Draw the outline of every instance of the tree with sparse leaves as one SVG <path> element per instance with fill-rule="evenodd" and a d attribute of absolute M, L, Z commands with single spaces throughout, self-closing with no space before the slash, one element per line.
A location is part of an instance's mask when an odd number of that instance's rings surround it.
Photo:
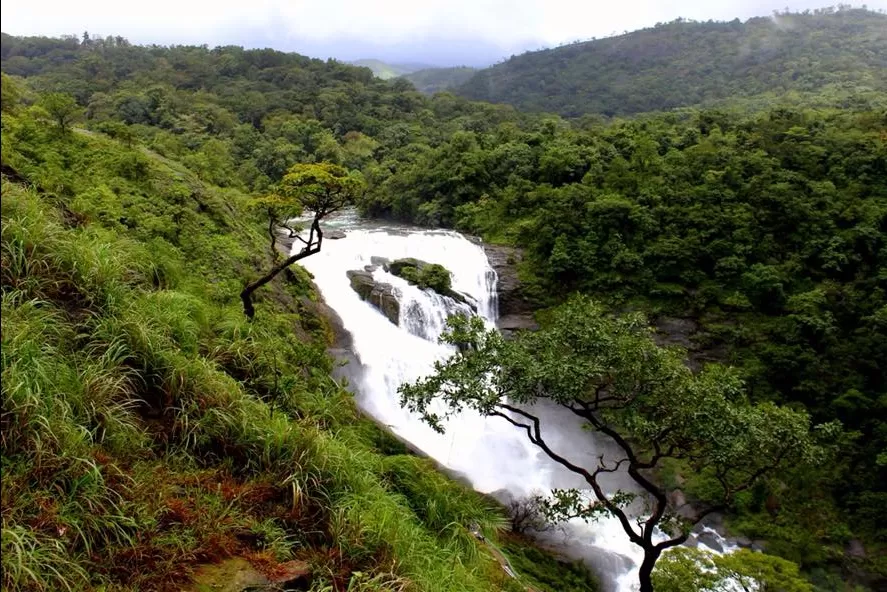
<path fill-rule="evenodd" d="M 323 218 L 354 204 L 356 198 L 362 194 L 365 186 L 363 179 L 357 174 L 330 163 L 298 164 L 291 167 L 278 185 L 275 192 L 254 202 L 258 206 L 266 209 L 268 216 L 268 231 L 271 243 L 272 257 L 276 262 L 279 258 L 276 251 L 277 229 L 282 228 L 288 230 L 291 238 L 298 240 L 303 244 L 302 248 L 281 262 L 276 263 L 272 269 L 259 278 L 248 283 L 240 294 L 246 316 L 252 319 L 255 313 L 252 297 L 253 293 L 295 262 L 321 251 L 323 237 L 320 222 Z M 306 238 L 290 225 L 289 221 L 306 210 L 315 213 Z"/>
<path fill-rule="evenodd" d="M 56 124 L 61 133 L 65 133 L 69 130 L 70 126 L 79 115 L 81 111 L 73 97 L 67 94 L 61 93 L 49 93 L 41 98 L 39 105 L 46 111 Z"/>
<path fill-rule="evenodd" d="M 837 426 L 830 424 L 812 429 L 807 414 L 767 403 L 750 404 L 737 375 L 725 366 L 711 365 L 696 374 L 684 365 L 685 350 L 659 347 L 652 340 L 649 326 L 641 315 L 611 316 L 587 297 L 576 297 L 553 312 L 547 327 L 537 332 L 525 332 L 508 341 L 495 331 L 486 331 L 480 318 L 452 317 L 443 339 L 450 344 L 468 344 L 447 360 L 436 363 L 434 375 L 401 387 L 402 402 L 441 432 L 445 416 L 467 408 L 502 419 L 525 431 L 531 442 L 543 450 L 548 457 L 585 480 L 592 492 L 592 498 L 577 490 L 555 490 L 546 508 L 550 517 L 557 521 L 575 517 L 591 520 L 604 515 L 614 515 L 631 541 L 645 551 L 639 574 L 641 592 L 652 591 L 651 573 L 663 550 L 685 543 L 693 526 L 710 513 L 726 509 L 736 495 L 785 466 L 820 461 L 827 451 L 819 443 L 822 437 L 834 438 Z M 543 399 L 574 413 L 594 434 L 614 444 L 619 454 L 613 458 L 600 457 L 595 467 L 573 463 L 573 450 L 555 450 L 546 438 L 551 427 L 543 425 L 530 406 Z M 705 506 L 673 508 L 656 473 L 667 459 L 680 462 L 705 492 Z M 600 478 L 615 472 L 625 472 L 637 486 L 635 491 L 606 492 Z M 432 402 L 442 401 L 448 410 L 442 414 L 433 410 Z"/>

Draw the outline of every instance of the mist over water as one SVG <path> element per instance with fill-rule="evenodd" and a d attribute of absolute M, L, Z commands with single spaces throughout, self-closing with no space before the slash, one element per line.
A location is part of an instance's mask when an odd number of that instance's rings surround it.
<path fill-rule="evenodd" d="M 437 343 L 449 313 L 468 310 L 467 306 L 414 286 L 380 268 L 373 270 L 374 280 L 395 286 L 401 303 L 400 326 L 395 325 L 351 288 L 347 270 L 364 270 L 374 256 L 392 259 L 411 257 L 442 265 L 453 273 L 452 287 L 476 300 L 478 313 L 492 329 L 497 315 L 495 274 L 482 248 L 453 231 L 427 230 L 359 221 L 353 214 L 346 214 L 325 225 L 346 231 L 345 239 L 325 240 L 321 252 L 302 261 L 312 274 L 327 304 L 337 312 L 352 338 L 351 348 L 360 366 L 349 370 L 349 378 L 359 406 L 407 441 L 449 469 L 463 475 L 477 491 L 518 498 L 556 488 L 583 487 L 585 481 L 549 459 L 526 438 L 526 434 L 500 418 L 485 418 L 474 412 L 465 412 L 445 423 L 445 434 L 439 434 L 400 406 L 399 385 L 432 374 L 435 361 L 447 359 L 456 349 Z M 542 541 L 570 557 L 587 561 L 600 576 L 605 589 L 615 592 L 628 592 L 636 588 L 636 570 L 643 556 L 639 548 L 631 543 L 616 519 L 608 518 L 588 525 L 578 519 L 562 529 L 542 535 Z M 599 455 L 609 451 L 594 439 L 568 411 L 552 406 L 537 406 L 533 411 L 542 417 L 543 436 L 557 452 L 579 464 L 594 465 Z M 629 480 L 624 475 L 614 474 L 606 489 L 629 488 Z"/>

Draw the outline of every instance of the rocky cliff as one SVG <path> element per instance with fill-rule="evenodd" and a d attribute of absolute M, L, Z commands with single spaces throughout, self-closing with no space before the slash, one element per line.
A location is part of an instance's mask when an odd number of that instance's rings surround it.
<path fill-rule="evenodd" d="M 538 327 L 533 314 L 534 310 L 523 291 L 521 281 L 518 276 L 518 266 L 523 256 L 522 251 L 518 248 L 500 245 L 494 245 L 478 242 L 483 247 L 491 266 L 496 271 L 498 278 L 497 284 L 499 316 L 497 323 L 498 328 L 507 336 L 517 330 L 534 330 Z"/>

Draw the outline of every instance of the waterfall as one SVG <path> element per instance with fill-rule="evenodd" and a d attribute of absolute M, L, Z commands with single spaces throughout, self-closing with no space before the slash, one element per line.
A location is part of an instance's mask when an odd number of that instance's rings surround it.
<path fill-rule="evenodd" d="M 449 297 L 440 295 L 429 289 L 423 290 L 415 286 L 409 285 L 406 281 L 385 272 L 376 271 L 373 276 L 380 281 L 393 284 L 398 288 L 399 298 L 401 304 L 399 322 L 400 327 L 410 334 L 420 337 L 429 341 L 436 342 L 444 330 L 448 316 L 455 314 L 471 315 L 474 311 L 467 305 L 456 301 Z"/>
<path fill-rule="evenodd" d="M 301 262 L 311 272 L 327 304 L 337 312 L 352 338 L 352 351 L 362 367 L 351 383 L 360 407 L 407 441 L 450 469 L 463 475 L 478 491 L 517 498 L 558 488 L 584 488 L 584 481 L 552 461 L 528 441 L 524 433 L 499 418 L 485 418 L 474 412 L 465 412 L 445 424 L 445 434 L 439 434 L 400 406 L 398 386 L 433 373 L 434 362 L 448 358 L 455 349 L 437 342 L 449 313 L 470 311 L 466 305 L 412 285 L 378 267 L 372 271 L 374 280 L 392 285 L 401 303 L 399 326 L 394 324 L 352 290 L 346 271 L 364 269 L 374 256 L 395 259 L 411 257 L 442 265 L 453 273 L 452 287 L 475 301 L 478 313 L 489 327 L 494 327 L 497 314 L 496 276 L 482 248 L 454 232 L 411 228 L 360 221 L 351 212 L 328 224 L 346 231 L 345 239 L 325 241 L 321 252 Z M 636 572 L 643 555 L 630 541 L 614 517 L 589 524 L 578 520 L 568 524 L 556 534 L 547 534 L 546 542 L 569 556 L 587 561 L 603 579 L 602 584 L 614 592 L 628 592 L 636 588 Z M 574 462 L 592 464 L 609 451 L 578 423 L 576 418 L 561 408 L 539 405 L 534 410 L 542 420 L 543 434 L 553 447 Z M 613 474 L 605 485 L 610 491 L 631 486 L 625 475 Z"/>

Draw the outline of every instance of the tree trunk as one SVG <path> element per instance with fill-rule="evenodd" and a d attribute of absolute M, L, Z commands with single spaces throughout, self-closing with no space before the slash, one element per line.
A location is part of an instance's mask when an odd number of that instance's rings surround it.
<path fill-rule="evenodd" d="M 268 208 L 269 223 L 267 231 L 270 239 L 270 250 L 272 261 L 276 262 L 280 259 L 280 254 L 276 248 L 276 243 L 277 241 L 275 219 L 272 208 Z"/>
<path fill-rule="evenodd" d="M 252 300 L 252 294 L 259 288 L 270 282 L 275 277 L 289 266 L 298 261 L 309 256 L 320 252 L 322 241 L 322 233 L 319 226 L 319 219 L 315 218 L 311 228 L 312 236 L 309 240 L 308 246 L 302 249 L 298 254 L 292 255 L 282 262 L 276 265 L 266 274 L 260 278 L 246 285 L 240 295 L 243 305 L 245 315 L 251 320 L 255 317 L 255 309 Z M 317 242 L 315 246 L 312 246 L 313 242 L 312 238 L 315 231 L 317 235 Z"/>
<path fill-rule="evenodd" d="M 653 592 L 652 577 L 652 572 L 657 561 L 662 551 L 654 547 L 648 547 L 644 544 L 644 558 L 639 570 L 639 574 L 640 592 Z"/>

